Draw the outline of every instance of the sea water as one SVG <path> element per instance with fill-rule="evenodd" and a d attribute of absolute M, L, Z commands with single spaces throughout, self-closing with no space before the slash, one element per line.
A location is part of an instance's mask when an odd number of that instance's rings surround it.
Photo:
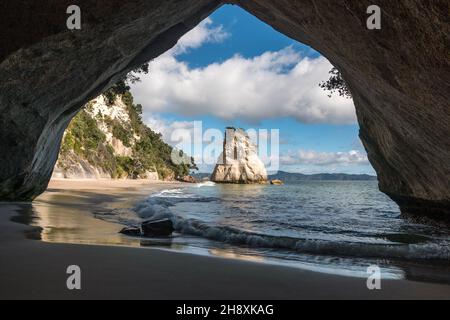
<path fill-rule="evenodd" d="M 300 181 L 281 186 L 261 185 L 226 185 L 209 182 L 189 185 L 152 194 L 129 210 L 116 212 L 108 215 L 107 219 L 126 225 L 135 225 L 142 221 L 167 217 L 173 221 L 176 231 L 170 239 L 146 239 L 142 245 L 170 247 L 175 250 L 185 250 L 196 253 L 282 264 L 324 272 L 365 277 L 368 266 L 375 264 L 382 268 L 384 277 L 434 280 L 440 282 L 450 283 L 450 234 L 447 230 L 427 225 L 416 224 L 402 218 L 398 206 L 379 190 L 376 181 Z"/>

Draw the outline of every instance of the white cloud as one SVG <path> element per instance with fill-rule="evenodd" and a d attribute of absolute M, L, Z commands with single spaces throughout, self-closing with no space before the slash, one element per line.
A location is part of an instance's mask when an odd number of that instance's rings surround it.
<path fill-rule="evenodd" d="M 192 136 L 192 132 L 194 127 L 194 122 L 184 121 L 169 121 L 156 116 L 151 116 L 144 119 L 145 123 L 154 131 L 161 134 L 162 138 L 165 142 L 174 145 L 179 141 L 174 140 L 174 132 Z"/>
<path fill-rule="evenodd" d="M 167 52 L 166 55 L 177 55 L 188 52 L 190 48 L 191 49 L 195 49 L 201 47 L 205 43 L 221 43 L 231 35 L 224 30 L 222 25 L 212 27 L 213 22 L 210 18 L 206 18 L 195 28 L 186 34 L 178 41 L 176 46 Z"/>
<path fill-rule="evenodd" d="M 308 150 L 299 150 L 299 151 L 285 155 L 280 158 L 281 165 L 315 165 L 320 166 L 343 165 L 369 165 L 369 162 L 366 153 L 361 151 L 356 150 L 352 150 L 345 152 L 320 152 Z"/>
<path fill-rule="evenodd" d="M 196 116 L 211 115 L 227 120 L 241 119 L 251 122 L 280 117 L 292 117 L 303 123 L 328 123 L 339 124 L 356 122 L 356 116 L 352 100 L 336 96 L 330 98 L 317 84 L 327 79 L 332 66 L 324 57 L 314 58 L 303 57 L 290 47 L 274 52 L 266 52 L 259 56 L 248 58 L 236 55 L 225 61 L 211 64 L 202 68 L 192 68 L 187 64 L 176 59 L 179 54 L 198 47 L 207 42 L 222 42 L 230 35 L 224 31 L 222 26 L 214 27 L 210 19 L 206 19 L 197 27 L 183 37 L 173 49 L 150 62 L 150 74 L 141 76 L 141 82 L 133 85 L 132 91 L 136 101 L 142 104 L 146 112 L 172 112 L 186 116 Z"/>
<path fill-rule="evenodd" d="M 245 120 L 249 122 L 257 122 L 268 118 L 291 117 L 303 123 L 322 123 L 341 124 L 356 123 L 356 116 L 352 100 L 336 96 L 330 97 L 317 85 L 322 81 L 327 80 L 332 66 L 324 57 L 313 58 L 305 57 L 290 47 L 274 52 L 267 52 L 252 58 L 246 58 L 237 54 L 225 61 L 211 64 L 201 68 L 193 68 L 186 63 L 178 60 L 179 55 L 200 47 L 205 43 L 219 43 L 231 36 L 220 26 L 215 26 L 209 18 L 179 40 L 176 46 L 158 58 L 149 63 L 149 75 L 139 75 L 142 81 L 133 85 L 132 90 L 136 102 L 143 105 L 145 123 L 155 131 L 161 133 L 165 141 L 175 146 L 173 134 L 184 130 L 188 135 L 192 132 L 194 123 L 186 121 L 169 121 L 155 115 L 160 112 L 169 112 L 186 116 L 213 116 L 226 120 Z M 301 166 L 318 168 L 355 167 L 369 164 L 364 150 L 353 150 L 345 152 L 324 152 L 300 150 L 283 155 L 280 159 L 281 165 L 290 167 Z"/>

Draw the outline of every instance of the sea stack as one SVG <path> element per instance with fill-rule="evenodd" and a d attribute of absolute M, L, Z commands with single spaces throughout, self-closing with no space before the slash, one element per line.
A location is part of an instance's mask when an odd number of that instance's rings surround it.
<path fill-rule="evenodd" d="M 223 150 L 222 154 L 221 154 L 211 177 L 211 181 L 218 183 L 252 184 L 266 184 L 268 181 L 267 172 L 263 163 L 258 156 L 258 148 L 251 140 L 248 134 L 242 129 L 238 129 L 230 127 L 226 129 Z"/>

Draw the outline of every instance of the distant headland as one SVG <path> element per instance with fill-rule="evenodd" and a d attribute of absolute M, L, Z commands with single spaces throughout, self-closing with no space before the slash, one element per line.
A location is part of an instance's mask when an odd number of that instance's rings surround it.
<path fill-rule="evenodd" d="M 268 180 L 280 180 L 286 183 L 300 181 L 376 181 L 377 177 L 372 175 L 364 174 L 357 174 L 335 173 L 326 173 L 308 174 L 280 171 L 276 174 L 268 175 Z M 198 180 L 209 180 L 211 175 L 210 173 L 196 173 L 192 176 Z"/>

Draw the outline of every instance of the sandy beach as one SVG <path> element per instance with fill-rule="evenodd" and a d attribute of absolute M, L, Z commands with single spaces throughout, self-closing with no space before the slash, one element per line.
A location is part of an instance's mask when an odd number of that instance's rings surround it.
<path fill-rule="evenodd" d="M 35 299 L 225 299 L 450 299 L 450 286 L 404 280 L 382 280 L 382 290 L 369 291 L 366 285 L 366 279 L 325 274 L 287 267 L 223 257 L 209 257 L 139 246 L 139 242 L 132 239 L 124 246 L 124 237 L 118 233 L 122 226 L 93 218 L 92 213 L 105 209 L 109 203 L 126 206 L 150 193 L 177 186 L 177 183 L 149 183 L 142 181 L 111 181 L 107 180 L 73 181 L 58 180 L 51 182 L 47 191 L 32 204 L 20 203 L 0 203 L 0 299 L 30 298 Z M 79 265 L 82 272 L 82 290 L 69 291 L 66 287 L 66 270 L 69 265 Z M 85 244 L 76 244 L 81 231 Z M 91 226 L 90 230 L 79 231 L 87 224 Z M 34 221 L 36 213 L 40 221 Z"/>

